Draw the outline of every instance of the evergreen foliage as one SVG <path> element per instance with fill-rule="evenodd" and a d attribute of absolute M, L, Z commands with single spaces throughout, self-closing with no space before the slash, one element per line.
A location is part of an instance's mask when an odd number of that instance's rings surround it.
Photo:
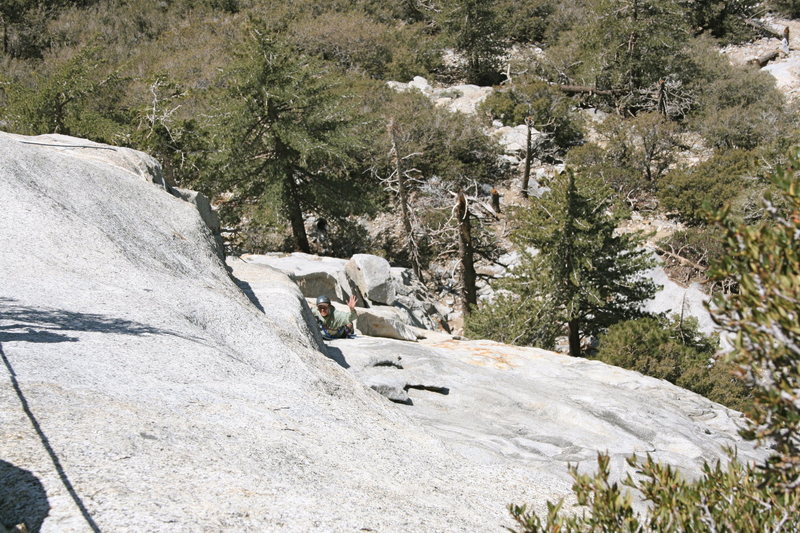
<path fill-rule="evenodd" d="M 48 71 L 37 73 L 24 84 L 11 84 L 7 92 L 7 103 L 4 114 L 15 130 L 25 134 L 57 133 L 89 138 L 96 141 L 113 143 L 122 141 L 122 134 L 127 123 L 126 111 L 121 103 L 126 81 L 114 71 L 109 69 L 101 54 L 100 47 L 86 47 L 74 55 L 52 65 Z"/>
<path fill-rule="evenodd" d="M 690 2 L 684 2 L 690 24 L 696 34 L 705 33 L 728 42 L 738 42 L 753 36 L 753 29 L 745 24 L 744 19 L 753 16 L 758 5 L 757 0 L 695 0 Z"/>
<path fill-rule="evenodd" d="M 652 195 L 663 175 L 674 161 L 676 148 L 679 143 L 679 127 L 656 112 L 642 114 L 627 120 L 615 115 L 608 116 L 597 130 L 598 142 L 586 144 L 575 148 L 568 153 L 567 161 L 589 175 L 600 179 L 618 193 L 619 198 L 635 206 L 639 201 Z"/>
<path fill-rule="evenodd" d="M 743 192 L 758 187 L 758 154 L 743 150 L 725 150 L 716 152 L 710 159 L 691 167 L 675 169 L 667 174 L 659 184 L 658 197 L 664 209 L 678 213 L 680 220 L 690 224 L 700 224 L 706 221 L 708 212 L 717 210 L 729 204 Z"/>
<path fill-rule="evenodd" d="M 750 413 L 753 423 L 746 436 L 771 443 L 775 452 L 765 467 L 769 480 L 795 491 L 800 487 L 800 191 L 800 153 L 795 153 L 787 167 L 778 168 L 773 177 L 774 184 L 781 192 L 783 205 L 766 200 L 767 218 L 756 225 L 749 226 L 731 219 L 724 211 L 717 220 L 725 230 L 725 242 L 728 253 L 713 271 L 717 277 L 731 277 L 737 282 L 738 292 L 727 297 L 719 294 L 714 300 L 716 320 L 725 330 L 735 334 L 736 359 L 742 366 L 745 379 L 752 384 L 754 400 Z"/>
<path fill-rule="evenodd" d="M 523 43 L 540 43 L 545 40 L 550 16 L 556 11 L 556 3 L 551 0 L 530 0 L 523 2 L 511 0 L 496 0 L 495 5 L 496 21 L 503 26 L 502 32 L 510 42 Z"/>
<path fill-rule="evenodd" d="M 511 237 L 521 250 L 537 249 L 538 253 L 525 252 L 519 272 L 515 272 L 510 284 L 520 292 L 514 293 L 523 302 L 543 302 L 551 310 L 543 318 L 560 326 L 568 334 L 571 356 L 581 356 L 581 339 L 598 334 L 620 320 L 640 316 L 639 304 L 652 297 L 656 289 L 652 282 L 642 277 L 643 271 L 652 265 L 647 251 L 639 248 L 643 236 L 634 233 L 622 234 L 616 232 L 617 225 L 624 217 L 622 211 L 615 208 L 610 191 L 599 182 L 584 176 L 578 181 L 574 173 L 568 170 L 549 183 L 551 189 L 529 207 L 517 213 L 518 226 Z M 509 316 L 498 309 L 507 300 L 488 305 L 490 315 Z M 536 322 L 532 328 L 548 327 Z M 499 329 L 506 324 L 495 324 L 494 328 Z M 525 314 L 516 320 L 527 320 Z M 481 324 L 486 324 L 485 318 L 479 318 Z M 479 306 L 477 317 L 483 312 Z"/>
<path fill-rule="evenodd" d="M 728 254 L 715 268 L 716 275 L 736 278 L 739 288 L 739 293 L 715 297 L 714 315 L 719 324 L 736 336 L 733 359 L 740 367 L 742 377 L 752 389 L 753 403 L 749 411 L 749 425 L 743 436 L 770 443 L 772 453 L 765 463 L 755 466 L 741 465 L 732 453 L 728 465 L 705 465 L 703 474 L 698 480 L 686 481 L 672 468 L 647 458 L 630 457 L 628 464 L 636 470 L 636 477 L 628 476 L 621 484 L 609 480 L 609 456 L 601 454 L 598 458 L 598 471 L 593 475 L 579 474 L 576 467 L 571 467 L 578 504 L 585 508 L 583 513 L 565 513 L 562 502 L 548 505 L 547 517 L 539 517 L 522 506 L 512 505 L 508 508 L 523 532 L 643 531 L 793 531 L 800 527 L 800 443 L 800 381 L 800 255 L 800 176 L 797 171 L 800 160 L 797 153 L 786 169 L 778 169 L 773 178 L 783 197 L 782 209 L 768 202 L 769 219 L 752 226 L 733 220 L 723 211 L 716 220 L 724 230 Z M 631 488 L 648 503 L 648 510 L 641 515 L 633 509 L 633 493 L 623 487 Z"/>
<path fill-rule="evenodd" d="M 356 115 L 346 99 L 336 89 L 339 80 L 334 73 L 276 39 L 256 24 L 239 54 L 240 60 L 231 70 L 230 100 L 231 106 L 227 119 L 230 134 L 225 149 L 227 157 L 224 169 L 227 178 L 223 185 L 233 188 L 238 202 L 273 204 L 290 225 L 296 250 L 309 252 L 310 248 L 304 225 L 303 213 L 312 211 L 331 219 L 341 218 L 353 213 L 363 212 L 370 204 L 364 190 L 366 184 L 361 184 L 362 194 L 355 194 L 352 155 L 357 143 L 351 134 Z"/>
<path fill-rule="evenodd" d="M 660 98 L 660 81 L 667 80 L 679 91 L 680 80 L 675 79 L 675 72 L 682 72 L 681 64 L 688 60 L 684 51 L 690 32 L 680 5 L 674 0 L 586 0 L 587 15 L 583 23 L 560 35 L 556 49 L 551 52 L 551 56 L 557 58 L 555 64 L 562 64 L 554 74 L 566 81 L 607 91 L 615 107 L 633 110 L 657 110 Z"/>
<path fill-rule="evenodd" d="M 614 324 L 600 338 L 596 358 L 609 364 L 641 372 L 646 375 L 666 380 L 734 409 L 743 410 L 748 406 L 749 391 L 740 380 L 733 375 L 734 367 L 724 360 L 715 360 L 717 341 L 698 332 L 696 319 L 674 316 L 670 318 L 660 317 L 646 317 Z"/>
<path fill-rule="evenodd" d="M 518 125 L 530 122 L 533 128 L 546 135 L 546 143 L 561 152 L 581 142 L 583 137 L 580 120 L 574 108 L 574 103 L 555 87 L 540 80 L 523 80 L 513 84 L 509 89 L 495 91 L 481 104 L 480 111 L 487 112 L 492 119 L 499 120 L 507 125 Z M 549 147 L 541 146 L 539 150 L 548 150 Z"/>
<path fill-rule="evenodd" d="M 499 59 L 503 49 L 502 43 L 503 39 L 494 9 L 495 0 L 444 0 L 443 4 L 444 20 L 443 27 L 457 51 L 461 52 L 466 58 L 465 74 L 468 82 L 481 85 L 490 85 L 500 81 L 499 66 Z"/>
<path fill-rule="evenodd" d="M 794 18 L 800 17 L 800 1 L 796 0 L 770 0 L 766 3 L 769 7 L 782 14 L 789 17 Z"/>
<path fill-rule="evenodd" d="M 796 120 L 788 110 L 783 97 L 775 88 L 775 79 L 767 73 L 759 70 L 733 66 L 716 58 L 701 66 L 692 83 L 700 88 L 693 120 L 699 132 L 715 147 L 728 148 L 753 149 L 760 145 L 773 143 L 794 135 Z"/>

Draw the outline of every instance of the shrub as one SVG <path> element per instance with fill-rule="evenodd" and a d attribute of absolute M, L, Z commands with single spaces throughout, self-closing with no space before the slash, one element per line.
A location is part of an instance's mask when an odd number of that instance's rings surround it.
<path fill-rule="evenodd" d="M 474 312 L 467 316 L 465 323 L 465 334 L 473 338 L 485 338 L 508 344 L 539 347 L 553 349 L 557 337 L 564 335 L 565 331 L 562 324 L 550 319 L 554 310 L 547 300 L 521 297 L 506 291 L 499 291 L 493 301 L 482 303 L 479 307 L 479 312 Z"/>
<path fill-rule="evenodd" d="M 766 3 L 771 9 L 785 16 L 792 18 L 796 18 L 800 17 L 800 1 L 796 0 L 770 0 Z"/>
<path fill-rule="evenodd" d="M 7 106 L 4 113 L 15 131 L 26 134 L 58 133 L 83 137 L 102 142 L 114 143 L 123 139 L 127 126 L 127 117 L 121 103 L 126 81 L 103 61 L 99 47 L 87 47 L 70 56 L 50 63 L 27 80 L 21 80 L 9 86 Z"/>
<path fill-rule="evenodd" d="M 696 319 L 680 320 L 677 316 L 670 318 L 643 318 L 622 322 L 611 326 L 605 334 L 601 336 L 596 358 L 607 363 L 640 372 L 646 375 L 666 380 L 735 409 L 741 409 L 748 404 L 749 393 L 744 384 L 733 375 L 733 366 L 723 360 L 715 361 L 716 340 L 698 332 Z"/>
<path fill-rule="evenodd" d="M 343 69 L 350 70 L 356 69 L 372 77 L 382 78 L 392 57 L 393 32 L 386 25 L 375 22 L 362 13 L 327 13 L 323 16 L 304 18 L 296 23 L 293 37 L 299 48 L 305 52 L 339 64 Z"/>
<path fill-rule="evenodd" d="M 699 224 L 706 220 L 706 213 L 711 210 L 716 210 L 731 202 L 746 189 L 752 188 L 753 182 L 757 181 L 757 154 L 744 150 L 727 150 L 717 152 L 709 159 L 693 167 L 677 169 L 668 173 L 660 182 L 658 188 L 658 197 L 664 209 L 678 213 L 681 220 L 691 224 Z"/>
<path fill-rule="evenodd" d="M 496 5 L 497 18 L 504 27 L 503 33 L 510 41 L 521 43 L 538 43 L 544 41 L 550 15 L 555 11 L 554 1 L 549 0 L 535 0 L 522 3 L 511 0 L 497 0 Z"/>
<path fill-rule="evenodd" d="M 508 125 L 525 124 L 528 119 L 534 128 L 547 135 L 547 142 L 561 151 L 578 144 L 582 141 L 582 134 L 580 120 L 576 112 L 572 101 L 556 88 L 542 81 L 524 81 L 507 90 L 496 90 L 480 105 L 479 110 Z"/>
<path fill-rule="evenodd" d="M 592 143 L 569 151 L 567 159 L 570 164 L 576 165 L 588 174 L 602 179 L 607 185 L 615 190 L 621 199 L 636 207 L 640 201 L 652 195 L 665 172 L 674 161 L 676 149 L 678 145 L 678 126 L 657 113 L 644 113 L 627 120 L 615 115 L 609 116 L 600 126 L 597 132 L 599 139 L 597 144 Z"/>
<path fill-rule="evenodd" d="M 731 285 L 731 280 L 717 280 L 709 283 L 708 270 L 710 264 L 717 262 L 724 253 L 721 236 L 717 228 L 704 225 L 697 225 L 674 233 L 658 241 L 657 245 L 665 266 L 671 278 L 678 280 L 682 277 L 682 282 L 687 284 L 694 281 L 698 281 L 707 285 L 708 289 L 712 292 L 721 291 L 730 291 Z"/>
<path fill-rule="evenodd" d="M 707 140 L 713 147 L 730 149 L 735 148 L 750 150 L 762 145 L 779 141 L 793 134 L 794 117 L 787 107 L 783 96 L 775 87 L 775 79 L 768 73 L 746 66 L 733 66 L 728 63 L 715 51 L 696 46 L 698 69 L 692 82 L 693 88 L 698 94 L 690 122 Z"/>

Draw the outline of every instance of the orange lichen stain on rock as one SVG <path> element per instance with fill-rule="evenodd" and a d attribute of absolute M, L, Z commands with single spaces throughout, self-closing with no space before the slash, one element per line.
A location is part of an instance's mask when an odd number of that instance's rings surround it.
<path fill-rule="evenodd" d="M 510 370 L 520 365 L 510 362 L 511 355 L 502 353 L 485 346 L 477 346 L 453 340 L 449 340 L 444 342 L 436 344 L 436 347 L 445 349 L 471 352 L 472 356 L 467 362 L 476 366 L 493 367 L 500 370 Z"/>

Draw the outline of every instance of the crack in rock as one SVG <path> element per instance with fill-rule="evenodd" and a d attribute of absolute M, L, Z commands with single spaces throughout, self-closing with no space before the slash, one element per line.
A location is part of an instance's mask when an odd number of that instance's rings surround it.
<path fill-rule="evenodd" d="M 448 395 L 450 391 L 449 387 L 434 386 L 430 385 L 418 384 L 406 384 L 404 387 L 405 390 L 413 389 L 424 390 L 437 393 L 444 395 Z"/>
<path fill-rule="evenodd" d="M 403 370 L 403 366 L 398 362 L 390 360 L 382 360 L 374 363 L 372 366 L 375 367 L 390 367 Z"/>

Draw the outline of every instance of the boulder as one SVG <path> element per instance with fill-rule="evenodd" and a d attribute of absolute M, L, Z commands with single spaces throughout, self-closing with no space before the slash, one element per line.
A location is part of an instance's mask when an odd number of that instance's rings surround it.
<path fill-rule="evenodd" d="M 363 304 L 363 300 L 357 288 L 346 275 L 346 260 L 296 252 L 288 255 L 279 253 L 262 255 L 246 254 L 241 256 L 241 260 L 248 263 L 268 265 L 284 273 L 295 282 L 304 296 L 308 298 L 315 298 L 321 295 L 327 295 L 332 301 L 347 302 L 351 295 L 355 295 L 359 303 Z"/>
<path fill-rule="evenodd" d="M 396 298 L 395 288 L 392 277 L 390 265 L 388 261 L 380 257 L 368 254 L 355 254 L 346 264 L 345 268 L 349 278 L 354 281 L 363 296 L 369 301 L 379 304 L 392 305 Z"/>
<path fill-rule="evenodd" d="M 404 322 L 412 326 L 432 330 L 439 329 L 444 320 L 435 302 L 425 287 L 414 275 L 412 270 L 405 268 L 391 267 L 391 275 L 394 282 L 396 297 L 393 306 L 404 314 Z"/>
<path fill-rule="evenodd" d="M 357 309 L 358 317 L 356 324 L 358 331 L 365 335 L 410 341 L 416 341 L 417 337 L 411 327 L 406 323 L 400 311 L 392 307 L 384 306 L 377 306 L 366 309 Z"/>

